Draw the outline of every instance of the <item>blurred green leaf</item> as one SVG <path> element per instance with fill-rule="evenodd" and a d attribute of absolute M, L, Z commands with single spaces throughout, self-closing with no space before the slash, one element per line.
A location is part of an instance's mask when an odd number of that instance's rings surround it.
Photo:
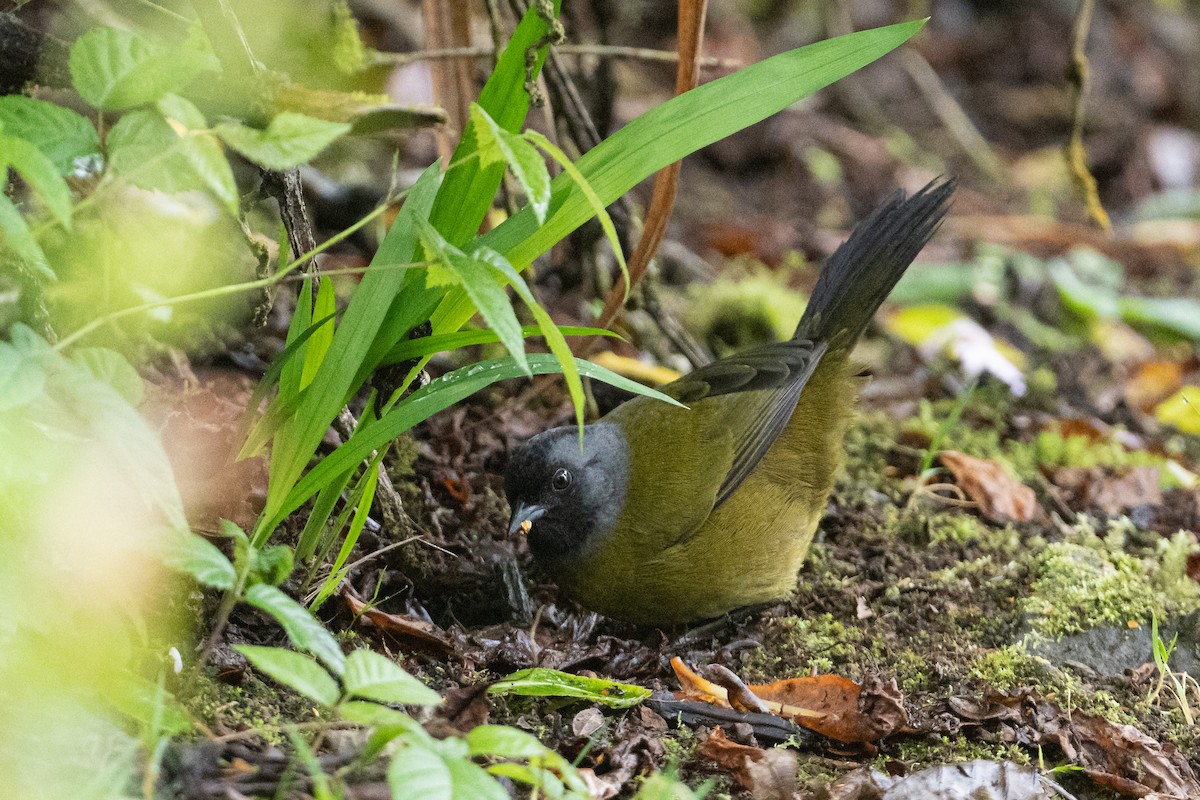
<path fill-rule="evenodd" d="M 74 361 L 88 370 L 96 379 L 105 383 L 112 387 L 133 406 L 139 405 L 143 400 L 145 391 L 142 379 L 136 370 L 122 354 L 105 348 L 80 348 L 73 351 L 71 356 Z"/>
<path fill-rule="evenodd" d="M 425 747 L 409 746 L 397 752 L 388 768 L 388 781 L 391 788 L 393 800 L 409 800 L 416 797 L 425 800 L 457 800 L 449 768 L 439 754 Z"/>
<path fill-rule="evenodd" d="M 276 115 L 265 130 L 253 128 L 236 122 L 217 124 L 215 133 L 232 148 L 256 164 L 265 168 L 282 171 L 308 162 L 335 140 L 350 131 L 350 124 L 325 121 L 294 112 L 285 111 Z"/>
<path fill-rule="evenodd" d="M 644 687 L 597 678 L 591 678 L 544 668 L 532 668 L 518 671 L 492 684 L 488 690 L 490 694 L 506 695 L 572 697 L 602 704 L 614 708 L 626 708 L 639 704 L 651 695 L 651 690 Z"/>
<path fill-rule="evenodd" d="M 1193 341 L 1200 341 L 1200 302 L 1189 298 L 1157 298 L 1130 296 L 1125 296 L 1118 299 L 1118 309 L 1123 320 L 1135 326 L 1163 330 Z"/>
<path fill-rule="evenodd" d="M 440 334 L 402 341 L 388 353 L 383 363 L 387 364 L 396 363 L 474 345 L 489 344 L 499 342 L 499 336 L 492 330 L 471 330 L 452 333 Z M 621 339 L 620 335 L 607 329 L 581 326 L 557 326 L 562 335 L 566 337 L 599 336 Z M 522 326 L 521 331 L 523 337 L 540 336 L 543 329 L 539 326 Z"/>
<path fill-rule="evenodd" d="M 24 217 L 7 195 L 0 191 L 0 230 L 3 234 L 3 244 L 22 261 L 44 278 L 54 280 L 56 275 L 47 262 L 44 252 L 29 228 Z"/>
<path fill-rule="evenodd" d="M 0 341 L 0 411 L 5 411 L 32 403 L 41 395 L 46 381 L 47 373 L 37 361 L 19 348 L 6 342 Z"/>
<path fill-rule="evenodd" d="M 476 726 L 466 734 L 465 739 L 472 755 L 490 755 L 516 759 L 530 759 L 544 756 L 549 750 L 537 738 L 526 732 L 509 726 L 484 724 Z"/>
<path fill-rule="evenodd" d="M 285 649 L 239 644 L 233 648 L 244 655 L 254 667 L 272 678 L 325 707 L 332 707 L 337 704 L 340 694 L 337 683 L 322 666 L 311 657 Z"/>
<path fill-rule="evenodd" d="M 436 705 L 442 701 L 442 697 L 388 658 L 369 650 L 361 649 L 352 652 L 347 658 L 343 682 L 348 695 L 386 703 L 411 705 Z"/>
<path fill-rule="evenodd" d="M 5 134 L 29 141 L 50 160 L 61 175 L 70 175 L 75 171 L 77 162 L 81 159 L 100 155 L 100 141 L 95 127 L 90 120 L 67 108 L 48 102 L 19 95 L 0 96 L 0 123 Z"/>
<path fill-rule="evenodd" d="M 237 214 L 238 193 L 231 169 L 218 143 L 210 133 L 187 130 L 181 133 L 157 111 L 141 110 L 126 114 L 114 125 L 107 138 L 110 168 L 138 187 L 172 193 L 196 190 L 208 191 L 224 203 L 231 213 Z"/>
<path fill-rule="evenodd" d="M 185 41 L 170 49 L 158 48 L 132 32 L 110 28 L 94 28 L 77 39 L 71 48 L 69 64 L 73 84 L 81 96 L 94 107 L 106 110 L 121 110 L 156 101 L 169 93 L 181 90 L 206 71 L 215 72 L 220 70 L 219 62 L 207 48 L 202 33 L 193 27 Z"/>
<path fill-rule="evenodd" d="M 54 163 L 32 143 L 22 138 L 0 134 L 0 164 L 6 164 L 17 171 L 25 182 L 37 193 L 46 207 L 60 224 L 69 229 L 71 220 L 72 202 L 70 189 Z"/>

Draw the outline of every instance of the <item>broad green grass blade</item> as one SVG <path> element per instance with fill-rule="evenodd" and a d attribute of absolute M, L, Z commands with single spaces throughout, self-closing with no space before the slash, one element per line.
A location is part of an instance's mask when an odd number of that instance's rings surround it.
<path fill-rule="evenodd" d="M 447 241 L 460 247 L 475 236 L 494 198 L 504 173 L 504 164 L 482 167 L 479 159 L 470 157 L 478 149 L 472 126 L 470 122 L 450 162 L 455 165 L 446 174 L 428 219 Z M 532 54 L 531 76 L 536 78 L 542 68 L 547 48 L 545 41 L 548 28 L 532 6 L 519 24 L 480 94 L 477 103 L 503 130 L 517 132 L 524 124 L 530 101 L 526 88 L 526 56 L 536 44 L 542 43 Z M 444 296 L 444 289 L 428 289 L 421 277 L 414 275 L 406 279 L 366 359 L 367 364 L 374 365 L 414 327 L 428 319 Z M 390 235 L 383 241 L 374 262 L 391 263 L 392 259 L 384 257 L 390 246 Z M 364 368 L 357 377 L 361 382 L 371 371 Z M 553 0 L 554 13 L 558 14 L 561 0 Z"/>
<path fill-rule="evenodd" d="M 376 450 L 422 421 L 497 381 L 525 376 L 525 372 L 509 356 L 482 362 L 459 369 L 432 382 L 403 400 L 386 413 L 363 434 L 355 436 L 324 459 L 299 482 L 275 513 L 280 518 L 295 510 L 335 476 L 357 464 Z M 663 394 L 582 359 L 575 359 L 575 364 L 581 375 L 608 383 L 619 388 L 680 406 L 678 402 Z M 557 357 L 551 354 L 529 354 L 528 365 L 533 374 L 557 373 L 562 369 Z"/>
<path fill-rule="evenodd" d="M 346 575 L 344 567 L 365 525 L 371 507 L 375 497 L 379 474 L 379 465 L 386 450 L 380 449 L 375 457 L 368 464 L 366 471 L 366 480 L 355 508 L 354 516 L 338 554 L 330 569 L 330 574 L 324 582 L 311 606 L 314 614 L 332 594 Z"/>
<path fill-rule="evenodd" d="M 385 364 L 397 363 L 475 345 L 499 343 L 499 338 L 493 330 L 473 330 L 444 334 L 439 334 L 401 342 L 388 353 L 383 362 Z M 564 337 L 598 336 L 622 339 L 619 334 L 604 328 L 577 326 L 556 326 Z M 539 326 L 522 326 L 521 331 L 523 337 L 541 336 L 543 329 Z"/>
<path fill-rule="evenodd" d="M 280 509 L 339 409 L 356 386 L 355 379 L 403 281 L 406 271 L 372 271 L 368 269 L 353 296 L 341 323 L 336 329 L 329 356 L 322 363 L 310 387 L 301 401 L 294 418 L 294 435 L 277 439 L 276 448 L 282 450 L 274 465 L 266 504 L 253 538 L 256 546 L 264 542 L 281 519 Z M 389 235 L 388 263 L 405 263 L 411 260 L 419 238 L 417 220 L 425 218 L 431 208 L 437 187 L 438 165 L 434 164 L 426 170 L 410 191 Z"/>
<path fill-rule="evenodd" d="M 680 95 L 638 117 L 580 158 L 575 166 L 604 203 L 610 204 L 650 175 L 683 157 L 764 119 L 888 53 L 916 34 L 925 24 L 924 19 L 841 36 L 783 53 Z M 559 175 L 552 184 L 551 217 L 540 227 L 532 209 L 526 208 L 480 238 L 480 243 L 502 253 L 520 270 L 592 217 L 592 208 L 583 191 L 568 175 Z M 443 303 L 435 316 L 435 331 L 457 330 L 472 314 L 460 291 Z"/>
<path fill-rule="evenodd" d="M 299 388 L 304 389 L 312 382 L 333 341 L 334 326 L 323 326 L 314 334 L 305 350 L 303 369 Z M 312 315 L 319 319 L 336 314 L 336 301 L 333 283 L 328 276 L 321 276 Z"/>

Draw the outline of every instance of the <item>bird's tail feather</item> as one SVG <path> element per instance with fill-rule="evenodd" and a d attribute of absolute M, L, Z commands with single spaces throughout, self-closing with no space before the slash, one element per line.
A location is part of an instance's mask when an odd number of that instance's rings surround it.
<path fill-rule="evenodd" d="M 856 226 L 850 236 L 825 263 L 794 338 L 828 342 L 833 350 L 850 350 L 911 263 L 940 226 L 948 209 L 955 180 L 934 180 L 908 199 L 901 190 Z"/>

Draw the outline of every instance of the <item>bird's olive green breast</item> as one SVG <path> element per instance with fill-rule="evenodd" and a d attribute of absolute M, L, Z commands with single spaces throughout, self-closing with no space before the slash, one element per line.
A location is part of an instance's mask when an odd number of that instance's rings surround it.
<path fill-rule="evenodd" d="M 809 381 L 787 426 L 754 471 L 726 501 L 713 510 L 717 493 L 732 460 L 736 438 L 747 420 L 753 418 L 757 403 L 767 402 L 766 392 L 745 392 L 700 399 L 687 411 L 647 399 L 632 400 L 605 418 L 623 427 L 629 442 L 631 481 L 614 531 L 583 561 L 558 578 L 561 585 L 587 605 L 609 616 L 636 621 L 663 623 L 711 617 L 739 607 L 789 596 L 843 457 L 842 442 L 856 392 L 844 354 L 836 354 L 821 364 Z"/>

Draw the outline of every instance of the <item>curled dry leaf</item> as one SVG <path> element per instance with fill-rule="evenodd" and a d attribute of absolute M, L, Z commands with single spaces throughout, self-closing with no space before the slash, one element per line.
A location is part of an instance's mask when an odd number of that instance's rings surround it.
<path fill-rule="evenodd" d="M 834 675 L 818 675 L 784 680 L 762 685 L 750 685 L 746 687 L 771 712 L 829 738 L 849 743 L 868 743 L 877 741 L 906 727 L 908 720 L 902 697 L 894 680 L 886 681 L 871 675 L 861 685 L 845 677 Z M 678 696 L 705 701 L 725 707 L 730 707 L 729 693 L 725 688 L 705 679 L 688 669 L 679 658 L 673 658 L 671 663 L 682 688 Z"/>
<path fill-rule="evenodd" d="M 715 728 L 698 749 L 700 755 L 716 763 L 729 772 L 741 787 L 749 792 L 753 800 L 790 800 L 794 794 L 797 764 L 795 751 L 783 749 L 764 749 L 735 743 L 726 738 L 721 728 Z"/>
<path fill-rule="evenodd" d="M 454 646 L 450 638 L 443 630 L 432 624 L 406 615 L 390 614 L 377 608 L 369 607 L 345 585 L 339 593 L 356 619 L 370 624 L 380 630 L 406 642 L 409 646 L 413 646 L 447 656 L 454 652 Z"/>
<path fill-rule="evenodd" d="M 1033 490 L 1011 477 L 999 463 L 988 460 L 978 459 L 956 451 L 943 451 L 940 456 L 941 463 L 952 473 L 956 482 L 969 498 L 978 504 L 981 515 L 994 522 L 1022 522 L 1032 520 L 1038 515 L 1039 509 Z"/>

